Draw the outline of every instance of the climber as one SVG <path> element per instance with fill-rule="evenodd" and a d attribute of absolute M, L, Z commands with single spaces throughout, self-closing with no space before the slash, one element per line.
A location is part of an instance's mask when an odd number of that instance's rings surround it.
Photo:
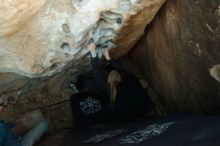
<path fill-rule="evenodd" d="M 108 109 L 108 98 L 106 90 L 106 85 L 102 73 L 99 60 L 96 53 L 96 47 L 92 40 L 91 41 L 87 47 L 88 51 L 89 49 L 92 66 L 92 75 L 91 77 L 83 74 L 80 74 L 77 78 L 76 84 L 76 88 L 79 92 L 72 95 L 71 99 L 71 103 L 73 115 L 75 122 L 75 126 L 78 127 L 87 125 L 92 124 L 102 123 L 108 121 L 109 114 Z"/>
<path fill-rule="evenodd" d="M 87 47 L 90 53 L 91 62 L 92 66 L 92 76 L 88 76 L 83 74 L 80 74 L 77 78 L 76 87 L 78 88 L 77 90 L 83 91 L 81 90 L 86 90 L 98 93 L 103 92 L 101 93 L 106 93 L 105 81 L 103 77 L 101 68 L 100 64 L 99 59 L 97 56 L 96 51 L 96 47 L 93 41 L 93 39 L 91 39 Z"/>
<path fill-rule="evenodd" d="M 150 98 L 135 76 L 131 73 L 125 73 L 116 62 L 112 59 L 110 57 L 108 50 L 105 50 L 103 54 L 108 63 L 107 64 L 105 68 L 105 69 L 108 73 L 107 80 L 107 85 L 110 99 L 109 100 L 109 107 L 113 112 L 113 118 L 118 120 L 123 119 L 127 119 L 145 115 L 153 109 L 153 104 Z"/>
<path fill-rule="evenodd" d="M 0 146 L 33 146 L 40 138 L 43 134 L 45 132 L 48 130 L 48 123 L 43 119 L 38 122 L 30 131 L 27 131 L 27 127 L 25 127 L 24 122 L 23 124 L 20 120 L 16 120 L 16 122 L 6 122 L 0 119 Z M 0 113 L 4 112 L 4 107 L 2 106 L 0 106 Z M 33 118 L 29 118 L 31 117 L 29 115 L 28 122 L 32 122 Z"/>
<path fill-rule="evenodd" d="M 123 72 L 118 64 L 114 60 L 110 58 L 109 53 L 107 50 L 103 53 L 108 63 L 105 69 L 109 73 L 106 81 L 104 80 L 99 60 L 96 54 L 96 46 L 92 41 L 88 46 L 88 50 L 90 51 L 92 66 L 92 77 L 84 75 L 79 75 L 76 82 L 76 88 L 81 92 L 72 95 L 71 100 L 72 107 L 76 126 L 81 126 L 91 124 L 95 124 L 112 120 L 117 120 L 126 119 L 143 115 L 147 113 L 152 109 L 153 105 L 149 97 L 141 85 L 138 80 L 133 74 L 129 73 L 123 75 Z"/>

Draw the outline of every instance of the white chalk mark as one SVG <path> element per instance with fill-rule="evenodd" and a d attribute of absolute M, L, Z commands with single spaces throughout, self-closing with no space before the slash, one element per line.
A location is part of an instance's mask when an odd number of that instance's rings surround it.
<path fill-rule="evenodd" d="M 215 34 L 215 32 L 208 23 L 207 25 L 206 23 L 206 26 L 209 30 L 211 32 L 214 34 Z"/>
<path fill-rule="evenodd" d="M 139 143 L 152 137 L 157 135 L 161 134 L 167 130 L 169 126 L 174 124 L 177 122 L 167 122 L 169 123 L 159 124 L 154 124 L 150 125 L 143 129 L 140 129 L 130 134 L 125 137 L 120 139 L 119 142 L 121 144 L 126 144 Z"/>

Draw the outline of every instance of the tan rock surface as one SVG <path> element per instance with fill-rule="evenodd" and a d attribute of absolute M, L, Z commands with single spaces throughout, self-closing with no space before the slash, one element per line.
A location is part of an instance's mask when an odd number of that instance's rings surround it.
<path fill-rule="evenodd" d="M 40 0 L 36 1 L 28 0 L 2 0 L 0 7 L 0 72 L 12 72 L 31 77 L 51 75 L 64 69 L 73 63 L 75 68 L 79 66 L 78 60 L 85 55 L 87 52 L 84 48 L 91 36 L 95 41 L 100 50 L 107 48 L 114 48 L 115 57 L 119 57 L 128 52 L 144 32 L 144 28 L 152 19 L 165 0 L 104 0 L 85 0 L 81 1 L 77 0 Z"/>
<path fill-rule="evenodd" d="M 193 112 L 211 114 L 220 114 L 220 41 L 220 18 L 219 11 L 220 1 L 216 1 L 211 4 L 209 0 L 197 1 L 168 0 L 160 10 L 155 18 L 148 27 L 145 34 L 136 45 L 130 53 L 136 64 L 150 85 L 160 97 L 162 104 L 168 112 Z"/>
<path fill-rule="evenodd" d="M 0 114 L 0 119 L 9 120 L 14 120 L 27 112 L 40 108 L 49 121 L 51 129 L 58 129 L 72 127 L 72 117 L 70 105 L 68 100 L 73 92 L 70 87 L 71 83 L 79 73 L 87 71 L 90 64 L 89 57 L 84 57 L 88 52 L 84 49 L 90 37 L 94 38 L 98 48 L 99 56 L 102 50 L 113 48 L 112 53 L 116 59 L 129 51 L 144 32 L 145 27 L 154 17 L 156 13 L 165 0 L 82 0 L 40 0 L 36 1 L 30 0 L 2 0 L 0 6 L 0 104 L 6 111 Z"/>

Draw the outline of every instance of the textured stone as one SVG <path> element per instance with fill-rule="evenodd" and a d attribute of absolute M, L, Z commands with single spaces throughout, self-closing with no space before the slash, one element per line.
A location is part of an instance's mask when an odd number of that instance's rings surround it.
<path fill-rule="evenodd" d="M 211 76 L 219 82 L 220 82 L 220 64 L 216 65 L 214 65 L 210 70 L 209 68 L 210 74 Z"/>
<path fill-rule="evenodd" d="M 117 53 L 114 57 L 119 57 L 127 53 L 144 32 L 144 28 L 152 19 L 165 0 L 109 0 L 56 0 L 40 0 L 36 1 L 28 0 L 5 0 L 1 2 L 0 9 L 0 72 L 13 72 L 30 77 L 49 76 L 66 68 L 73 64 L 75 68 L 78 68 L 80 58 L 86 55 L 87 51 L 85 48 L 90 38 L 93 38 L 100 52 L 104 49 L 114 48 Z"/>
<path fill-rule="evenodd" d="M 132 50 L 131 54 L 134 60 L 141 70 L 143 75 L 158 94 L 162 103 L 168 111 L 198 112 L 209 113 L 220 113 L 220 99 L 219 70 L 220 56 L 220 17 L 219 12 L 220 0 L 204 0 L 200 1 L 190 0 L 168 0 L 160 10 L 152 23 L 147 28 L 145 35 Z"/>
<path fill-rule="evenodd" d="M 70 88 L 70 82 L 75 80 L 75 78 L 78 74 L 87 72 L 90 68 L 90 59 L 86 56 L 88 52 L 85 48 L 90 38 L 94 39 L 98 49 L 99 57 L 103 49 L 108 49 L 113 48 L 112 53 L 116 59 L 120 57 L 128 52 L 144 32 L 145 27 L 153 18 L 165 0 L 77 0 L 40 0 L 36 1 L 28 0 L 3 0 L 0 6 L 0 105 L 4 106 L 5 112 L 0 114 L 0 119 L 9 120 L 13 120 L 25 113 L 37 109 L 41 109 L 48 120 L 52 129 L 67 128 L 72 126 L 72 120 L 71 111 L 68 100 L 73 92 Z M 66 118 L 63 118 L 64 114 Z"/>

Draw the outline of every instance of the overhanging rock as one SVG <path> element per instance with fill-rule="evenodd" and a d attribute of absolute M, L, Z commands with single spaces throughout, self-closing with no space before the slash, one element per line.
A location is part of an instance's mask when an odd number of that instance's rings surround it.
<path fill-rule="evenodd" d="M 13 72 L 30 77 L 49 76 L 64 69 L 70 65 L 77 69 L 77 66 L 81 65 L 80 59 L 87 54 L 87 50 L 85 48 L 90 38 L 94 39 L 99 51 L 98 51 L 100 55 L 103 49 L 112 49 L 113 56 L 117 58 L 128 52 L 134 45 L 143 33 L 147 24 L 150 23 L 159 9 L 166 0 L 71 0 L 40 0 L 36 1 L 28 0 L 4 0 L 0 6 L 0 72 Z"/>

